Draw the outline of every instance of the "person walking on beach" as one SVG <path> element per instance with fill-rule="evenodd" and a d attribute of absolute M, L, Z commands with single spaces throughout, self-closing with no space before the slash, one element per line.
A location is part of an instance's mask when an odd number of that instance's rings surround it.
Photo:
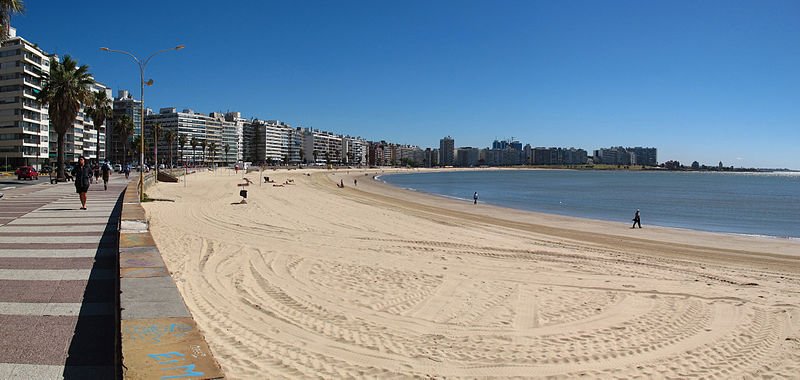
<path fill-rule="evenodd" d="M 104 162 L 102 166 L 101 167 L 102 172 L 102 176 L 104 183 L 104 190 L 107 190 L 107 186 L 110 176 L 111 169 L 109 164 L 107 163 L 109 162 Z"/>
<path fill-rule="evenodd" d="M 357 179 L 354 179 L 354 186 L 357 186 Z"/>
<path fill-rule="evenodd" d="M 631 228 L 635 228 L 635 227 L 638 223 L 639 228 L 641 229 L 640 215 L 640 211 L 641 210 L 637 209 L 634 216 L 633 220 L 633 224 Z"/>
<path fill-rule="evenodd" d="M 474 192 L 473 196 L 474 204 L 477 204 L 478 197 L 478 193 L 476 192 Z"/>
<path fill-rule="evenodd" d="M 80 197 L 81 205 L 81 210 L 86 210 L 87 192 L 89 188 L 90 180 L 93 174 L 92 169 L 86 162 L 85 157 L 80 156 L 78 160 L 78 165 L 74 168 L 72 173 L 76 190 Z"/>

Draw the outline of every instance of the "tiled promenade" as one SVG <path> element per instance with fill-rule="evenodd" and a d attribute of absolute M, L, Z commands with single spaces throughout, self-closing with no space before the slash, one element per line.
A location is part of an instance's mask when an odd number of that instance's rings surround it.
<path fill-rule="evenodd" d="M 82 378 L 111 379 L 118 377 L 118 322 L 118 227 L 122 204 L 120 196 L 128 183 L 120 176 L 113 176 L 108 189 L 104 192 L 102 184 L 92 184 L 88 193 L 87 211 L 79 210 L 80 203 L 72 182 L 52 185 L 43 180 L 41 184 L 3 190 L 4 196 L 0 201 L 0 379 L 39 379 Z"/>

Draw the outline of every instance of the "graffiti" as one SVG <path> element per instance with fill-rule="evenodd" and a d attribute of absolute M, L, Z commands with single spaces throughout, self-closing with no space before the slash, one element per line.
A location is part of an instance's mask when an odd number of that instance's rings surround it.
<path fill-rule="evenodd" d="M 160 365 L 169 367 L 160 368 L 161 371 L 176 371 L 179 373 L 160 376 L 162 380 L 193 377 L 199 377 L 204 375 L 204 372 L 195 371 L 196 364 L 175 365 L 186 362 L 186 356 L 178 352 L 171 352 L 156 354 L 148 354 L 149 357 L 154 360 Z"/>
<path fill-rule="evenodd" d="M 193 326 L 183 323 L 172 323 L 167 325 L 161 324 L 162 325 L 156 324 L 145 326 L 135 326 L 126 328 L 125 335 L 134 341 L 139 341 L 153 343 L 161 343 L 162 339 L 171 339 L 182 338 L 193 330 Z"/>

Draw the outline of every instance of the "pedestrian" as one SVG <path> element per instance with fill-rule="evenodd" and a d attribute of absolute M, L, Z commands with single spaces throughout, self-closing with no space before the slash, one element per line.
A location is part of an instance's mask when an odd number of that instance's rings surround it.
<path fill-rule="evenodd" d="M 235 166 L 235 173 L 238 174 L 239 167 L 237 163 Z"/>
<path fill-rule="evenodd" d="M 101 169 L 102 171 L 102 176 L 104 183 L 104 190 L 107 190 L 107 186 L 110 176 L 111 168 L 108 162 L 104 162 Z"/>
<path fill-rule="evenodd" d="M 478 196 L 478 192 L 474 192 L 473 196 L 474 204 L 477 204 Z"/>
<path fill-rule="evenodd" d="M 81 210 L 86 210 L 87 192 L 89 188 L 90 179 L 92 176 L 92 169 L 86 162 L 85 156 L 79 156 L 78 163 L 74 168 L 72 173 L 76 190 L 80 197 L 81 205 Z"/>
<path fill-rule="evenodd" d="M 354 179 L 354 186 L 357 186 L 357 179 Z"/>
<path fill-rule="evenodd" d="M 641 210 L 637 209 L 634 216 L 633 220 L 633 224 L 631 228 L 635 228 L 635 227 L 638 223 L 638 225 L 640 229 L 642 228 L 640 220 L 640 211 Z"/>
<path fill-rule="evenodd" d="M 131 170 L 131 166 L 129 163 L 125 165 L 124 171 L 126 179 L 129 179 L 129 177 Z"/>
<path fill-rule="evenodd" d="M 95 164 L 93 168 L 95 179 L 95 183 L 99 183 L 99 178 L 101 173 L 101 169 L 99 165 Z"/>

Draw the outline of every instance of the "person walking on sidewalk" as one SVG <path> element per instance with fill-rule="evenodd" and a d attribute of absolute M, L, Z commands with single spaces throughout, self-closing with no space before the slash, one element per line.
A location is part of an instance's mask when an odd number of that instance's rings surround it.
<path fill-rule="evenodd" d="M 104 190 L 107 190 L 107 186 L 110 176 L 111 168 L 108 162 L 104 162 L 102 166 L 101 167 L 102 172 L 102 176 L 104 183 Z"/>
<path fill-rule="evenodd" d="M 638 223 L 638 225 L 640 229 L 642 228 L 640 220 L 640 211 L 641 210 L 637 209 L 634 216 L 633 220 L 633 224 L 631 228 L 635 228 L 635 227 Z"/>
<path fill-rule="evenodd" d="M 80 156 L 78 160 L 78 165 L 74 168 L 72 173 L 76 190 L 80 197 L 81 205 L 81 210 L 86 210 L 87 192 L 89 188 L 90 180 L 93 174 L 91 166 L 87 164 L 84 157 Z"/>

